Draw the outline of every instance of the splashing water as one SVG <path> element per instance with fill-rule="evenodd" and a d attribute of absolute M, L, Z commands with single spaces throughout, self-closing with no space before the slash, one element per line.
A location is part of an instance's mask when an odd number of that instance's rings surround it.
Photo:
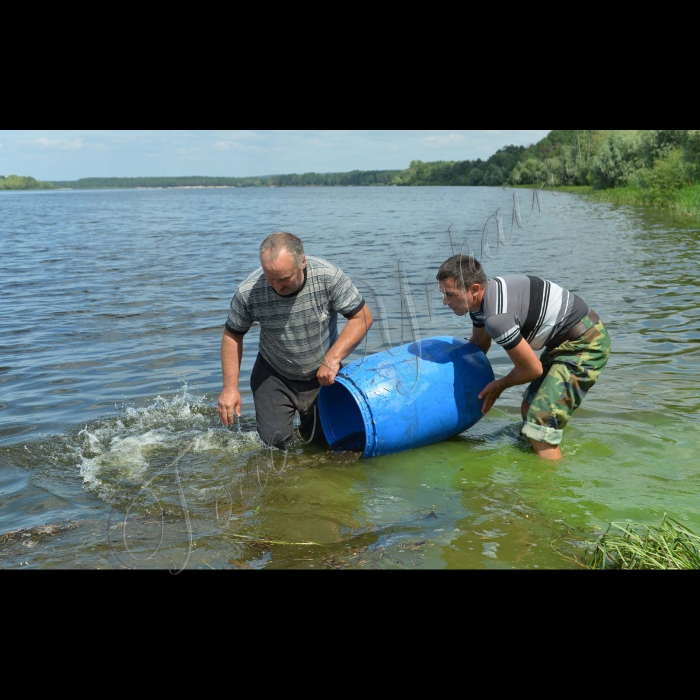
<path fill-rule="evenodd" d="M 263 446 L 256 432 L 243 429 L 239 422 L 237 431 L 229 431 L 219 426 L 205 405 L 206 396 L 196 397 L 189 394 L 186 384 L 182 393 L 170 399 L 157 396 L 149 406 L 140 408 L 126 407 L 122 416 L 104 421 L 92 426 L 87 426 L 77 434 L 79 439 L 73 450 L 80 463 L 80 473 L 85 489 L 108 503 L 112 503 L 118 490 L 123 489 L 125 484 L 137 484 L 146 480 L 155 468 L 161 468 L 186 446 L 193 455 L 215 452 L 230 455 L 238 455 L 250 450 L 258 451 Z"/>

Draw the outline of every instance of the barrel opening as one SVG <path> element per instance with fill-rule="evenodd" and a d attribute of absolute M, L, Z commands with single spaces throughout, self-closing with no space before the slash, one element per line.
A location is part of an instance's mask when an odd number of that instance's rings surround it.
<path fill-rule="evenodd" d="M 351 451 L 364 452 L 367 438 L 365 424 L 361 410 L 352 394 L 347 388 L 337 382 L 331 386 L 323 388 L 321 394 L 322 398 L 320 408 L 325 436 L 334 451 Z"/>

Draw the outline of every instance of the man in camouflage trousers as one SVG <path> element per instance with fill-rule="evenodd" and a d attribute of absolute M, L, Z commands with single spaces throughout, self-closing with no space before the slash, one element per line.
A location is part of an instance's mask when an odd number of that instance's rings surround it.
<path fill-rule="evenodd" d="M 563 438 L 563 431 L 589 391 L 597 382 L 610 357 L 611 343 L 607 330 L 597 314 L 578 296 L 547 280 L 523 275 L 512 275 L 488 279 L 481 265 L 471 256 L 457 255 L 445 262 L 437 275 L 444 301 L 459 317 L 470 313 L 475 328 L 471 340 L 487 354 L 493 341 L 505 349 L 515 366 L 510 374 L 489 384 L 478 397 L 483 400 L 482 413 L 487 414 L 505 389 L 530 383 L 522 402 L 523 434 L 529 438 L 536 453 L 543 459 L 558 460 L 562 458 L 560 446 Z M 539 358 L 535 353 L 544 350 Z"/>

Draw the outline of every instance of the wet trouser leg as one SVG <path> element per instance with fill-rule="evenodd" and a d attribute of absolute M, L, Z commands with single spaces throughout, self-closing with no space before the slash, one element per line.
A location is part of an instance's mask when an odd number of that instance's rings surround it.
<path fill-rule="evenodd" d="M 524 396 L 523 413 L 527 407 L 522 433 L 532 440 L 558 446 L 562 441 L 564 429 L 588 393 L 597 382 L 611 355 L 611 339 L 603 323 L 595 324 L 586 316 L 583 320 L 589 330 L 577 340 L 565 342 L 558 347 L 544 352 L 541 357 L 544 374 L 529 387 Z"/>
<path fill-rule="evenodd" d="M 318 410 L 318 397 L 320 390 L 320 384 L 316 378 L 307 382 L 291 380 L 276 372 L 259 354 L 251 378 L 251 383 L 255 404 L 258 434 L 264 443 L 278 449 L 288 449 L 294 441 L 294 419 L 297 412 L 300 416 L 300 430 L 303 440 L 308 441 L 314 440 L 323 443 L 324 438 Z"/>

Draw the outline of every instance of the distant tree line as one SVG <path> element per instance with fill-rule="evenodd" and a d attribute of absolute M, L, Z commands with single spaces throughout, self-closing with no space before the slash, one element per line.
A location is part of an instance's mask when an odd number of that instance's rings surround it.
<path fill-rule="evenodd" d="M 602 143 L 602 135 L 610 132 L 571 130 L 555 130 L 539 142 L 528 147 L 511 145 L 502 148 L 486 160 L 424 162 L 416 159 L 406 170 L 387 170 L 355 171 L 343 173 L 321 173 L 291 174 L 238 178 L 194 176 L 190 177 L 106 178 L 88 178 L 70 182 L 53 182 L 53 186 L 81 189 L 117 188 L 240 187 L 423 186 L 500 186 L 506 183 L 517 184 L 548 181 L 553 177 L 557 184 L 587 184 L 589 156 L 597 153 Z"/>
<path fill-rule="evenodd" d="M 14 175 L 7 177 L 0 175 L 0 190 L 24 190 L 47 189 L 54 189 L 52 184 L 38 181 L 31 177 L 27 177 Z"/>
<path fill-rule="evenodd" d="M 87 178 L 69 182 L 51 182 L 56 187 L 84 189 L 123 188 L 166 188 L 189 187 L 250 187 L 359 186 L 385 186 L 394 184 L 394 179 L 402 171 L 396 170 L 386 171 L 355 171 L 344 173 L 309 173 L 237 178 L 196 176 L 186 177 L 109 178 Z"/>
<path fill-rule="evenodd" d="M 433 162 L 413 161 L 408 169 L 398 174 L 395 179 L 393 184 L 404 186 L 499 186 L 504 184 L 513 170 L 527 151 L 526 147 L 510 145 L 503 148 L 486 160 L 447 162 L 443 161 Z"/>

